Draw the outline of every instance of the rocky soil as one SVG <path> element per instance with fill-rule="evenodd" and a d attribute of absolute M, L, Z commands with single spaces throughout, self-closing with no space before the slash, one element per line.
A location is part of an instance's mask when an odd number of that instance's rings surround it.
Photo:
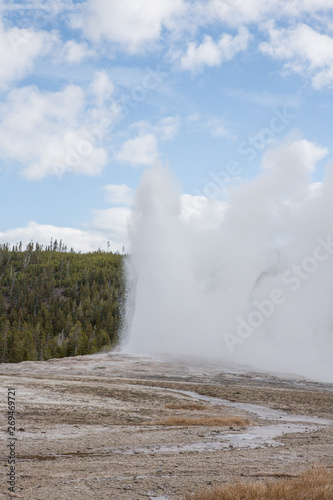
<path fill-rule="evenodd" d="M 137 357 L 111 353 L 101 355 L 0 365 L 1 391 L 1 431 L 2 437 L 0 498 L 10 498 L 5 477 L 8 471 L 7 388 L 14 386 L 16 403 L 16 482 L 15 497 L 30 500 L 66 500 L 111 499 L 139 500 L 143 498 L 182 499 L 183 493 L 242 479 L 246 481 L 295 474 L 309 467 L 333 465 L 333 386 L 295 378 L 256 373 L 207 361 L 161 357 Z M 158 426 L 155 421 L 174 416 L 188 418 L 239 416 L 251 421 L 248 427 Z M 171 404 L 182 406 L 191 403 L 202 404 L 202 409 L 174 409 L 165 407 Z"/>

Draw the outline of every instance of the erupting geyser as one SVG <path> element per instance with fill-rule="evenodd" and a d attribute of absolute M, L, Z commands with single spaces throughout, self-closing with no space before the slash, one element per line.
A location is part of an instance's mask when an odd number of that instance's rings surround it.
<path fill-rule="evenodd" d="M 314 183 L 312 177 L 317 162 L 325 156 L 326 150 L 305 140 L 298 140 L 268 151 L 264 157 L 261 174 L 254 180 L 240 183 L 230 188 L 227 200 L 212 200 L 180 194 L 179 187 L 166 168 L 157 166 L 145 172 L 135 200 L 130 231 L 131 245 L 128 269 L 127 334 L 125 348 L 128 352 L 148 353 L 170 353 L 181 355 L 209 356 L 230 362 L 246 364 L 260 369 L 298 374 L 319 380 L 333 382 L 333 188 L 332 165 L 327 165 L 325 179 L 320 183 Z"/>

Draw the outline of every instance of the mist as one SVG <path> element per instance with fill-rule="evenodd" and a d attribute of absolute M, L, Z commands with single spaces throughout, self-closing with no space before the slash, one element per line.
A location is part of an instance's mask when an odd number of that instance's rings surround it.
<path fill-rule="evenodd" d="M 326 164 L 324 181 L 313 182 L 317 164 L 328 154 L 325 149 L 302 138 L 271 148 L 263 157 L 260 174 L 252 181 L 234 179 L 226 185 L 219 184 L 221 196 L 212 198 L 182 195 L 180 185 L 167 168 L 157 165 L 145 171 L 136 194 L 130 228 L 130 255 L 127 267 L 128 297 L 126 311 L 124 351 L 134 353 L 167 353 L 183 356 L 196 356 L 221 360 L 221 366 L 233 364 L 281 374 L 293 374 L 320 381 L 333 382 L 333 220 L 333 164 Z"/>

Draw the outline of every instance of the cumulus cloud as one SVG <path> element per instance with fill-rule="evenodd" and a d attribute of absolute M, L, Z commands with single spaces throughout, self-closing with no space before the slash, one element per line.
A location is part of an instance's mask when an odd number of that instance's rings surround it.
<path fill-rule="evenodd" d="M 180 116 L 169 116 L 160 120 L 153 128 L 154 132 L 159 136 L 162 141 L 166 141 L 172 139 L 178 134 L 180 126 Z"/>
<path fill-rule="evenodd" d="M 210 117 L 202 116 L 199 114 L 191 114 L 187 119 L 188 126 L 192 129 L 197 132 L 202 130 L 204 131 L 208 131 L 211 136 L 215 138 L 224 138 L 235 139 L 236 136 L 229 130 L 226 127 L 221 119 L 212 116 Z"/>
<path fill-rule="evenodd" d="M 276 148 L 272 148 L 267 151 L 263 159 L 263 170 L 267 172 L 276 171 L 280 170 L 281 174 L 285 174 L 290 177 L 296 174 L 304 178 L 308 178 L 309 174 L 314 172 L 319 161 L 326 157 L 328 153 L 328 149 L 316 143 L 304 139 L 300 139 L 289 143 L 289 142 L 284 145 L 280 145 Z M 288 169 L 284 166 L 288 164 Z"/>
<path fill-rule="evenodd" d="M 2 138 L 0 149 L 0 153 L 5 160 L 20 163 L 24 176 L 29 179 L 38 180 L 50 175 L 62 176 L 65 172 L 94 176 L 101 172 L 107 161 L 107 151 L 99 144 L 103 135 L 102 125 L 87 110 L 87 104 L 84 91 L 77 85 L 68 85 L 64 90 L 57 92 L 40 92 L 36 87 L 32 86 L 16 89 L 9 93 L 7 101 L 0 106 L 0 111 L 2 118 L 0 122 L 0 134 Z"/>
<path fill-rule="evenodd" d="M 134 53 L 146 48 L 151 49 L 155 42 L 161 39 L 161 35 L 164 29 L 178 38 L 182 33 L 197 33 L 197 28 L 218 22 L 234 27 L 261 23 L 271 19 L 294 19 L 304 15 L 311 16 L 317 20 L 333 9 L 333 0 L 327 0 L 291 0 L 287 2 L 283 0 L 222 0 L 197 0 L 193 2 L 186 0 L 158 0 L 152 1 L 138 0 L 134 2 L 130 0 L 124 0 L 120 2 L 111 2 L 107 0 L 88 0 L 81 14 L 76 16 L 75 27 L 80 27 L 87 38 L 95 41 L 106 40 L 130 52 Z"/>
<path fill-rule="evenodd" d="M 85 42 L 79 43 L 73 40 L 68 40 L 65 44 L 62 51 L 61 57 L 66 61 L 70 63 L 77 63 L 77 64 L 81 62 L 85 59 L 94 55 L 93 50 L 89 48 L 88 44 Z"/>
<path fill-rule="evenodd" d="M 130 209 L 125 207 L 115 207 L 108 209 L 94 211 L 92 220 L 86 225 L 84 229 L 69 227 L 62 227 L 44 224 L 40 224 L 34 221 L 30 221 L 25 227 L 14 228 L 0 233 L 0 243 L 8 243 L 11 245 L 17 245 L 21 240 L 24 246 L 32 241 L 37 242 L 43 245 L 49 245 L 51 238 L 59 240 L 61 239 L 68 249 L 72 248 L 76 251 L 88 252 L 97 250 L 100 248 L 105 250 L 108 248 L 112 251 L 120 251 L 122 247 L 127 245 L 127 226 L 130 215 Z"/>
<path fill-rule="evenodd" d="M 317 15 L 320 13 L 324 13 L 333 10 L 333 0 L 316 0 L 315 2 L 311 0 L 293 0 L 286 2 L 280 0 L 276 2 L 278 7 L 282 8 L 282 13 L 284 14 L 291 15 L 297 17 L 301 14 L 304 13 L 304 14 Z"/>
<path fill-rule="evenodd" d="M 302 139 L 303 140 L 295 141 L 290 147 L 291 151 L 295 153 L 299 158 L 305 169 L 309 172 L 314 172 L 316 168 L 317 163 L 321 160 L 326 157 L 329 152 L 327 148 L 319 145 L 315 143 Z"/>
<path fill-rule="evenodd" d="M 102 106 L 106 100 L 110 98 L 114 90 L 114 85 L 110 80 L 107 74 L 104 70 L 100 70 L 102 71 L 97 71 L 91 84 L 91 88 L 94 95 L 96 99 L 97 105 Z"/>
<path fill-rule="evenodd" d="M 151 166 L 159 157 L 159 141 L 164 142 L 173 139 L 178 133 L 180 126 L 180 116 L 168 116 L 161 119 L 156 123 L 152 124 L 147 121 L 142 120 L 131 125 L 131 130 L 138 130 L 138 135 L 125 141 L 119 151 L 115 154 L 115 159 L 123 163 L 127 163 L 133 166 Z"/>
<path fill-rule="evenodd" d="M 131 212 L 131 210 L 127 207 L 115 207 L 106 209 L 98 210 L 93 210 L 94 217 L 92 222 L 90 226 L 91 229 L 98 232 L 102 234 L 107 238 L 121 242 L 125 241 L 127 237 L 127 228 Z"/>
<path fill-rule="evenodd" d="M 223 124 L 220 119 L 216 118 L 212 118 L 207 120 L 202 124 L 202 127 L 207 129 L 210 133 L 212 137 L 217 138 L 224 138 L 226 137 L 231 138 L 235 138 L 234 134 L 233 134 L 229 131 L 227 129 Z"/>
<path fill-rule="evenodd" d="M 216 43 L 209 35 L 205 35 L 203 42 L 198 45 L 194 42 L 188 43 L 186 54 L 181 57 L 180 62 L 180 67 L 184 70 L 189 70 L 195 72 L 202 70 L 206 66 L 219 66 L 224 62 L 229 61 L 238 53 L 246 49 L 247 48 L 250 36 L 248 30 L 242 26 L 234 37 L 229 34 L 224 33 Z"/>
<path fill-rule="evenodd" d="M 222 21 L 232 26 L 238 26 L 250 23 L 257 22 L 274 9 L 277 3 L 277 0 L 267 0 L 263 2 L 260 0 L 210 0 L 207 2 L 200 1 L 196 6 L 201 20 L 206 23 L 216 21 Z"/>
<path fill-rule="evenodd" d="M 88 0 L 87 7 L 81 21 L 83 30 L 86 36 L 92 40 L 97 41 L 101 39 L 105 39 L 125 49 L 132 53 L 138 52 L 149 43 L 159 40 L 163 28 L 170 26 L 173 17 L 182 11 L 184 5 L 183 0 L 156 0 L 152 1 L 140 0 L 123 0 L 120 2 L 111 2 L 107 0 Z"/>
<path fill-rule="evenodd" d="M 72 248 L 76 251 L 88 252 L 97 250 L 98 248 L 105 249 L 107 241 L 104 235 L 93 231 L 87 231 L 75 228 L 67 227 L 61 227 L 50 225 L 40 224 L 30 221 L 27 226 L 8 230 L 4 232 L 0 232 L 0 242 L 15 245 L 21 241 L 25 247 L 29 242 L 33 241 L 43 245 L 49 245 L 51 239 L 62 240 L 68 249 Z M 110 250 L 116 251 L 121 249 L 121 245 L 117 242 L 110 240 Z"/>
<path fill-rule="evenodd" d="M 115 155 L 115 159 L 120 162 L 129 164 L 133 166 L 147 166 L 152 165 L 158 156 L 158 142 L 156 137 L 151 133 L 145 133 L 147 134 L 142 134 L 132 139 L 128 139 L 123 145 L 119 152 Z"/>
<path fill-rule="evenodd" d="M 168 47 L 171 59 L 177 62 L 178 69 L 199 72 L 206 67 L 215 67 L 233 59 L 236 54 L 247 49 L 250 38 L 249 30 L 253 27 L 253 40 L 258 39 L 257 32 L 273 19 L 282 27 L 274 32 L 274 27 L 269 30 L 270 41 L 261 43 L 260 50 L 271 57 L 278 58 L 286 62 L 285 68 L 301 74 L 307 73 L 311 76 L 314 88 L 321 88 L 332 83 L 333 75 L 333 65 L 329 54 L 332 53 L 330 37 L 322 31 L 329 29 L 328 14 L 333 13 L 333 0 L 319 0 L 315 2 L 311 0 L 266 0 L 199 0 L 192 2 L 185 0 L 155 0 L 154 2 L 125 0 L 121 2 L 110 2 L 106 0 L 88 0 L 83 9 L 79 9 L 75 16 L 76 22 L 75 27 L 81 29 L 84 36 L 93 42 L 102 44 L 112 50 L 118 48 L 132 54 L 147 50 L 152 51 Z M 216 25 L 223 26 L 223 30 L 234 29 L 239 32 L 234 37 L 226 31 L 218 40 L 206 33 L 203 39 L 198 40 L 198 33 Z M 72 59 L 83 57 L 82 45 L 71 47 Z M 296 25 L 297 21 L 308 20 L 309 25 Z M 311 23 L 317 28 L 310 28 Z"/>
<path fill-rule="evenodd" d="M 305 24 L 299 24 L 295 27 L 289 28 L 277 28 L 272 21 L 266 26 L 271 40 L 260 43 L 260 49 L 263 53 L 285 62 L 285 69 L 290 70 L 301 75 L 305 74 L 311 77 L 312 85 L 316 88 L 321 88 L 328 85 L 332 85 L 333 81 L 333 38 L 325 34 L 320 33 L 311 27 Z"/>
<path fill-rule="evenodd" d="M 16 26 L 7 30 L 0 19 L 0 65 L 1 69 L 0 76 L 0 89 L 4 89 L 12 82 L 21 79 L 31 72 L 37 58 L 48 53 L 57 38 L 55 34 L 42 31 L 36 31 L 32 29 L 21 29 Z"/>
<path fill-rule="evenodd" d="M 134 192 L 130 187 L 125 184 L 115 185 L 117 184 L 109 184 L 103 188 L 106 194 L 107 201 L 113 204 L 125 205 L 129 205 L 132 203 Z"/>
<path fill-rule="evenodd" d="M 137 130 L 141 134 L 150 132 L 157 136 L 160 140 L 165 141 L 173 139 L 178 133 L 180 128 L 181 122 L 180 115 L 174 116 L 169 116 L 162 118 L 153 124 L 146 120 L 142 120 L 135 122 L 130 125 L 131 130 Z"/>
<path fill-rule="evenodd" d="M 228 206 L 226 202 L 208 199 L 207 197 L 187 194 L 182 194 L 180 197 L 180 219 L 198 229 L 212 229 L 216 228 L 220 225 Z"/>
<path fill-rule="evenodd" d="M 333 10 L 333 0 L 316 0 L 315 2 L 311 0 L 291 0 L 287 2 L 284 0 L 267 0 L 264 2 L 261 0 L 208 0 L 208 2 L 200 1 L 195 4 L 196 16 L 198 23 L 205 24 L 217 21 L 221 21 L 231 26 L 237 26 L 253 24 L 257 24 L 270 19 L 282 19 L 299 18 L 304 15 L 313 16 L 318 20 L 321 15 Z"/>

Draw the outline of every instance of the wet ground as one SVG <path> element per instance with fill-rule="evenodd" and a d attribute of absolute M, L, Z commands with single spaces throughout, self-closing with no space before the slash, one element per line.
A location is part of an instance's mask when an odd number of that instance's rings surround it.
<path fill-rule="evenodd" d="M 270 476 L 293 475 L 311 466 L 333 466 L 333 386 L 304 380 L 291 376 L 275 376 L 256 373 L 222 364 L 192 359 L 173 359 L 165 357 L 133 357 L 120 354 L 101 355 L 8 365 L 0 364 L 2 431 L 3 443 L 7 442 L 6 422 L 7 386 L 16 388 L 16 454 L 18 458 L 16 469 L 16 496 L 28 500 L 116 499 L 135 500 L 143 498 L 178 499 L 186 492 L 238 480 L 261 480 Z M 156 425 L 154 421 L 176 416 L 185 418 L 240 417 L 248 420 L 250 425 L 241 427 L 169 426 Z M 11 498 L 6 494 L 7 450 L 4 444 L 1 451 L 1 481 L 0 498 Z M 166 408 L 171 404 L 180 405 L 199 402 L 205 408 L 192 410 Z"/>

